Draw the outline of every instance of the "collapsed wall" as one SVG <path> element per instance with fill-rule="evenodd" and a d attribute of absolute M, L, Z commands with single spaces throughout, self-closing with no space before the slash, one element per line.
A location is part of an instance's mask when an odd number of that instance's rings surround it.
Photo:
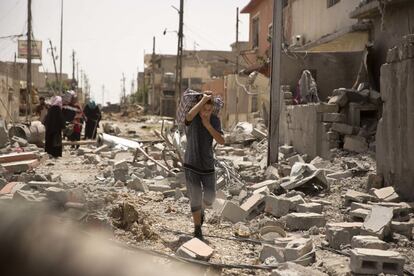
<path fill-rule="evenodd" d="M 414 200 L 414 35 L 405 37 L 401 45 L 390 50 L 388 53 L 387 63 L 382 66 L 381 71 L 381 91 L 383 102 L 383 116 L 379 123 L 377 131 L 377 166 L 378 174 L 383 176 L 385 185 L 393 185 L 403 198 Z"/>

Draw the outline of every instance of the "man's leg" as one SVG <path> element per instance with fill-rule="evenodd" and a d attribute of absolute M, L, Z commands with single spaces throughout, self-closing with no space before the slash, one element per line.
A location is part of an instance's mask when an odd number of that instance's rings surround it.
<path fill-rule="evenodd" d="M 216 197 L 216 177 L 215 173 L 211 173 L 213 174 L 203 175 L 202 174 L 201 179 L 203 190 L 203 201 L 201 213 L 201 225 L 204 221 L 204 212 L 205 208 L 210 208 L 212 205 Z"/>
<path fill-rule="evenodd" d="M 190 198 L 190 204 L 194 225 L 194 236 L 202 240 L 201 221 L 202 198 L 201 180 L 199 175 L 189 170 L 185 170 L 186 183 L 187 189 L 188 194 Z"/>

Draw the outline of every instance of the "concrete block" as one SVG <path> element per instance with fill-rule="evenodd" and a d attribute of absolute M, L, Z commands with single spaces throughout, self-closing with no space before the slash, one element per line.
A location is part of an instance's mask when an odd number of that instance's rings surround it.
<path fill-rule="evenodd" d="M 363 153 L 367 151 L 368 149 L 368 144 L 365 138 L 360 136 L 346 136 L 344 140 L 344 149 L 350 151 L 359 153 Z"/>
<path fill-rule="evenodd" d="M 352 135 L 354 131 L 354 127 L 346 124 L 340 123 L 333 123 L 332 126 L 332 131 L 338 132 L 338 133 L 346 135 Z"/>
<path fill-rule="evenodd" d="M 345 123 L 346 122 L 346 118 L 345 114 L 337 113 L 324 113 L 322 117 L 322 121 L 325 122 L 341 123 Z"/>
<path fill-rule="evenodd" d="M 286 198 L 291 202 L 290 206 L 290 210 L 292 211 L 296 211 L 298 207 L 299 204 L 304 204 L 305 202 L 305 201 L 301 195 L 294 195 L 296 196 L 288 197 Z"/>
<path fill-rule="evenodd" d="M 327 104 L 322 102 L 322 103 L 315 104 L 315 106 L 316 112 L 321 113 L 335 113 L 339 111 L 339 107 L 336 103 L 332 104 Z"/>
<path fill-rule="evenodd" d="M 342 246 L 350 244 L 353 237 L 360 234 L 361 228 L 363 224 L 358 222 L 344 222 L 342 223 L 328 223 L 325 228 L 326 230 L 326 239 L 330 246 L 335 249 L 341 249 Z"/>
<path fill-rule="evenodd" d="M 303 159 L 301 155 L 297 154 L 298 155 L 295 155 L 291 157 L 290 156 L 287 160 L 290 166 L 292 166 L 296 163 L 298 162 L 302 163 L 306 163 Z"/>
<path fill-rule="evenodd" d="M 382 273 L 386 274 L 399 275 L 403 275 L 405 260 L 398 252 L 381 250 L 375 249 L 369 249 L 357 248 L 350 251 L 350 266 L 353 273 L 359 274 L 363 274 L 378 275 Z"/>
<path fill-rule="evenodd" d="M 308 230 L 312 227 L 314 226 L 318 227 L 322 227 L 326 225 L 326 220 L 324 216 L 320 214 L 314 213 L 292 213 L 285 216 L 287 229 L 288 228 L 293 231 L 300 230 Z"/>
<path fill-rule="evenodd" d="M 194 238 L 189 241 L 183 244 L 177 251 L 177 255 L 182 257 L 189 258 L 197 259 L 206 261 L 209 260 L 213 253 L 214 252 L 212 248 L 205 243 L 200 240 L 196 238 Z"/>
<path fill-rule="evenodd" d="M 259 259 L 263 262 L 268 258 L 270 257 L 274 257 L 276 260 L 276 261 L 280 263 L 285 262 L 283 248 L 267 244 L 264 244 L 260 253 Z"/>
<path fill-rule="evenodd" d="M 321 272 L 315 269 L 313 269 L 306 267 L 302 265 L 291 262 L 287 262 L 287 263 L 280 264 L 277 269 L 272 271 L 271 276 L 300 276 L 304 275 L 321 276 L 327 276 L 327 274 Z"/>
<path fill-rule="evenodd" d="M 394 187 L 389 186 L 391 187 L 387 187 L 379 189 L 373 189 L 372 193 L 374 194 L 379 201 L 392 202 L 396 202 L 400 201 L 399 195 L 396 192 L 394 188 Z"/>
<path fill-rule="evenodd" d="M 246 211 L 244 210 L 239 206 L 232 202 L 228 201 L 227 201 L 224 206 L 221 213 L 221 217 L 222 217 L 234 223 L 240 222 L 245 220 L 247 216 L 248 215 Z"/>
<path fill-rule="evenodd" d="M 243 203 L 240 207 L 249 215 L 254 211 L 258 209 L 264 209 L 264 204 L 265 198 L 266 196 L 262 194 L 255 194 L 248 198 L 245 203 Z"/>
<path fill-rule="evenodd" d="M 268 187 L 270 191 L 272 191 L 278 188 L 279 184 L 279 181 L 275 180 L 273 180 L 269 179 L 259 183 L 257 183 L 248 187 L 249 190 L 256 190 L 264 187 Z"/>
<path fill-rule="evenodd" d="M 280 179 L 280 178 L 279 174 L 278 169 L 273 166 L 269 166 L 269 168 L 268 166 L 265 172 L 265 175 L 266 179 L 271 180 L 276 180 Z"/>
<path fill-rule="evenodd" d="M 354 236 L 351 241 L 351 244 L 352 248 L 365 248 L 372 249 L 387 250 L 389 249 L 389 245 L 385 242 L 374 236 L 367 236 L 357 235 L 359 236 Z"/>
<path fill-rule="evenodd" d="M 294 153 L 294 149 L 293 146 L 285 145 L 279 147 L 279 151 L 285 155 L 286 156 L 290 155 Z"/>
<path fill-rule="evenodd" d="M 304 238 L 300 238 L 293 241 L 292 241 L 287 244 L 284 250 L 284 255 L 285 261 L 293 261 L 297 260 L 301 257 L 309 253 L 313 250 L 313 243 L 311 239 Z M 312 261 L 308 263 L 306 263 L 306 265 L 311 263 Z"/>
<path fill-rule="evenodd" d="M 224 207 L 227 201 L 223 199 L 218 198 L 217 197 L 213 203 L 212 207 L 214 211 L 218 214 L 221 214 Z"/>
<path fill-rule="evenodd" d="M 413 238 L 413 234 L 414 220 L 413 220 L 406 222 L 402 222 L 392 221 L 391 224 L 391 232 L 396 233 L 403 235 L 409 239 L 410 240 L 414 239 Z"/>
<path fill-rule="evenodd" d="M 369 209 L 358 208 L 350 211 L 349 214 L 352 220 L 357 221 L 364 221 L 368 215 L 369 215 L 370 211 Z"/>
<path fill-rule="evenodd" d="M 269 196 L 271 192 L 270 191 L 268 187 L 266 186 L 264 187 L 263 187 L 253 191 L 253 195 L 257 194 L 261 194 L 267 196 L 268 194 Z"/>
<path fill-rule="evenodd" d="M 371 213 L 367 216 L 361 229 L 361 232 L 365 234 L 365 233 L 377 236 L 382 239 L 390 234 L 391 221 L 393 216 L 393 209 L 376 205 L 372 207 Z"/>
<path fill-rule="evenodd" d="M 338 180 L 340 180 L 352 177 L 353 176 L 352 171 L 348 170 L 346 171 L 332 173 L 327 175 L 327 177 Z"/>
<path fill-rule="evenodd" d="M 318 203 L 302 203 L 297 206 L 297 212 L 304 213 L 317 213 L 321 214 L 323 211 L 323 205 Z"/>
<path fill-rule="evenodd" d="M 284 197 L 271 196 L 267 196 L 265 200 L 265 212 L 271 214 L 276 217 L 278 218 L 287 215 L 289 212 L 291 204 L 290 200 Z"/>

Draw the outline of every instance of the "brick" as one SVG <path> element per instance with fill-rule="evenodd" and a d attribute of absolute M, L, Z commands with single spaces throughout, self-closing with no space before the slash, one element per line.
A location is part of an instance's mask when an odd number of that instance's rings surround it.
<path fill-rule="evenodd" d="M 285 216 L 287 229 L 288 228 L 293 231 L 300 230 L 308 230 L 312 227 L 314 226 L 318 227 L 322 227 L 326 225 L 326 220 L 324 216 L 320 214 L 312 213 L 292 213 Z"/>
<path fill-rule="evenodd" d="M 357 248 L 350 251 L 350 266 L 353 273 L 359 274 L 363 274 L 378 275 L 382 273 L 387 274 L 399 275 L 403 275 L 405 260 L 398 252 L 381 250 L 373 249 L 369 249 Z"/>
<path fill-rule="evenodd" d="M 374 249 L 385 250 L 389 249 L 389 245 L 385 242 L 374 236 L 367 236 L 357 235 L 359 236 L 354 236 L 351 241 L 351 244 L 352 248 L 363 248 Z"/>
<path fill-rule="evenodd" d="M 17 182 L 11 182 L 7 184 L 0 190 L 0 195 L 11 194 L 13 195 L 16 192 L 20 190 L 27 190 L 30 188 L 25 183 Z"/>
<path fill-rule="evenodd" d="M 297 212 L 304 213 L 317 213 L 321 214 L 323 211 L 323 205 L 318 203 L 302 203 L 297 206 Z"/>
<path fill-rule="evenodd" d="M 189 241 L 183 244 L 177 251 L 177 255 L 181 256 L 181 257 L 197 259 L 206 261 L 209 260 L 213 253 L 214 252 L 212 248 L 205 243 L 200 240 L 196 238 L 194 238 Z"/>
<path fill-rule="evenodd" d="M 348 135 L 349 135 L 353 134 L 354 130 L 353 126 L 347 125 L 348 124 L 338 123 L 333 123 L 332 126 L 332 130 L 341 134 Z"/>
<path fill-rule="evenodd" d="M 290 200 L 284 197 L 271 196 L 267 196 L 265 200 L 265 212 L 271 214 L 276 217 L 278 218 L 287 215 L 289 212 L 291 204 Z"/>
<path fill-rule="evenodd" d="M 360 234 L 361 228 L 364 223 L 354 222 L 344 222 L 342 223 L 328 223 L 325 228 L 326 230 L 326 239 L 330 246 L 335 249 L 341 249 L 342 246 L 350 244 L 353 237 Z"/>
<path fill-rule="evenodd" d="M 0 164 L 14 162 L 25 161 L 29 160 L 38 159 L 38 155 L 34 152 L 23 152 L 21 153 L 16 153 L 4 154 L 0 155 Z"/>
<path fill-rule="evenodd" d="M 1 164 L 1 166 L 11 173 L 18 173 L 25 172 L 31 170 L 35 168 L 39 165 L 39 161 L 36 159 L 32 160 L 29 160 L 13 162 L 5 163 Z"/>
<path fill-rule="evenodd" d="M 368 149 L 368 144 L 365 138 L 360 136 L 346 136 L 344 140 L 344 149 L 352 152 L 363 153 L 367 151 Z"/>
<path fill-rule="evenodd" d="M 345 123 L 346 121 L 346 116 L 344 114 L 336 113 L 324 113 L 322 117 L 322 121 L 325 122 L 341 123 Z"/>
<path fill-rule="evenodd" d="M 386 187 L 384 188 L 378 189 L 374 189 L 372 192 L 377 198 L 380 201 L 392 202 L 396 202 L 400 201 L 400 199 L 398 195 L 395 191 L 393 187 Z"/>
<path fill-rule="evenodd" d="M 393 210 L 394 209 L 380 206 L 373 206 L 371 211 L 365 220 L 362 228 L 361 232 L 377 236 L 382 239 L 390 234 L 391 221 L 393 216 Z"/>
<path fill-rule="evenodd" d="M 228 201 L 224 206 L 220 216 L 234 223 L 240 222 L 245 220 L 247 216 L 248 215 L 246 211 L 244 210 L 239 206 L 232 202 Z"/>

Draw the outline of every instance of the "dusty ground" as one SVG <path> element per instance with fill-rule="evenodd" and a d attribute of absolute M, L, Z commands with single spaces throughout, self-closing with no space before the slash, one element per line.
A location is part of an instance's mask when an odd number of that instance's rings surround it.
<path fill-rule="evenodd" d="M 91 164 L 85 164 L 84 159 L 77 155 L 77 150 L 71 150 L 67 147 L 62 158 L 55 160 L 49 160 L 36 170 L 40 173 L 53 173 L 61 176 L 62 181 L 72 187 L 82 187 L 88 200 L 88 205 L 90 212 L 87 222 L 113 231 L 115 239 L 124 243 L 163 252 L 172 255 L 178 247 L 181 242 L 192 235 L 193 230 L 187 197 L 176 201 L 173 197 L 164 199 L 161 193 L 152 192 L 145 194 L 132 191 L 124 187 L 114 187 L 112 183 L 99 180 L 107 166 L 105 161 L 97 165 Z M 259 244 L 223 239 L 235 236 L 236 226 L 231 223 L 218 220 L 213 211 L 207 210 L 207 222 L 204 227 L 204 233 L 210 246 L 216 251 L 209 262 L 231 264 L 247 264 L 252 265 L 261 264 L 258 259 L 261 247 Z M 338 222 L 347 221 L 348 217 L 343 206 L 343 196 L 347 189 L 353 189 L 366 192 L 367 175 L 365 171 L 361 176 L 338 181 L 331 186 L 331 190 L 317 196 L 306 197 L 306 201 L 315 200 L 322 200 L 328 203 L 325 207 L 325 214 L 328 222 Z M 125 230 L 111 226 L 110 213 L 117 204 L 126 200 L 137 206 L 139 212 L 140 224 L 136 224 Z M 337 272 L 346 268 L 348 259 L 325 250 L 317 249 L 317 260 L 312 267 L 327 272 L 331 275 L 345 275 Z M 152 126 L 148 128 L 148 122 L 117 122 L 122 133 L 132 132 L 126 136 L 146 140 L 155 138 L 151 130 L 160 128 L 160 122 L 154 119 Z M 349 162 L 356 161 L 369 171 L 375 172 L 375 161 L 371 155 L 348 155 L 340 152 L 337 158 L 333 161 L 332 170 L 343 170 Z M 398 250 L 407 258 L 407 268 L 414 272 L 414 242 L 404 239 L 390 241 L 392 249 Z M 210 270 L 210 274 L 219 273 L 223 275 L 270 275 L 268 271 L 258 270 L 238 269 Z M 252 233 L 250 237 L 254 239 L 259 237 L 254 232 L 258 230 L 259 222 L 264 219 L 277 220 L 269 216 L 262 215 L 246 223 Z M 323 229 L 319 229 L 320 234 L 311 236 L 318 247 L 324 239 Z M 132 158 L 132 153 L 123 153 L 115 158 Z M 296 235 L 310 235 L 306 233 L 289 233 Z M 184 232 L 184 235 L 173 231 Z"/>

